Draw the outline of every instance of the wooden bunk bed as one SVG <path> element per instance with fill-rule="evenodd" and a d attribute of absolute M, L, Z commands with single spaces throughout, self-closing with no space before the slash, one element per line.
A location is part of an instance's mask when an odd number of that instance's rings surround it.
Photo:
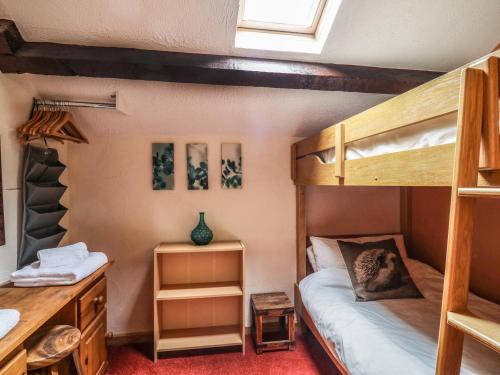
<path fill-rule="evenodd" d="M 473 222 L 472 212 L 476 198 L 500 197 L 499 89 L 500 53 L 499 49 L 486 56 L 330 127 L 317 134 L 292 145 L 292 178 L 296 186 L 297 282 L 295 290 L 297 310 L 303 321 L 312 331 L 336 366 L 345 375 L 348 371 L 330 343 L 321 337 L 310 315 L 302 303 L 298 284 L 307 274 L 306 245 L 307 238 L 305 212 L 305 185 L 392 186 L 452 186 L 452 193 L 444 284 L 436 368 L 436 374 L 456 374 L 460 372 L 464 334 L 471 336 L 491 349 L 500 352 L 500 323 L 479 319 L 467 310 L 469 284 Z M 456 122 L 456 142 L 383 154 L 346 161 L 346 149 L 355 142 L 410 127 L 423 126 L 431 122 L 450 121 Z M 320 156 L 328 149 L 334 154 L 334 162 L 327 163 Z"/>

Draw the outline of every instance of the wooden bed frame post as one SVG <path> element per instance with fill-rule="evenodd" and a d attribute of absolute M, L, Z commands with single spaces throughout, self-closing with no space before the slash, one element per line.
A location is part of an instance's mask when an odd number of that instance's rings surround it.
<path fill-rule="evenodd" d="M 305 206 L 305 186 L 301 185 L 296 185 L 296 229 L 297 273 L 297 283 L 301 281 L 306 275 L 306 229 Z"/>
<path fill-rule="evenodd" d="M 466 187 L 476 187 L 478 178 L 479 160 L 479 153 L 481 138 L 481 125 L 483 113 L 483 103 L 485 75 L 482 70 L 467 68 L 462 73 L 458 116 L 457 133 L 451 197 L 451 203 L 444 285 L 440 325 L 436 371 L 438 375 L 445 375 L 459 374 L 460 370 L 464 335 L 462 331 L 448 325 L 448 313 L 466 311 L 468 298 L 471 254 L 471 247 L 473 228 L 473 211 L 475 198 L 459 196 L 459 188 Z"/>
<path fill-rule="evenodd" d="M 302 302 L 298 285 L 301 280 L 305 277 L 307 272 L 306 253 L 306 229 L 305 206 L 305 185 L 296 185 L 296 260 L 297 274 L 294 292 L 294 299 L 297 318 L 297 323 L 301 323 L 303 328 L 305 328 L 302 319 Z"/>
<path fill-rule="evenodd" d="M 343 184 L 343 180 L 345 176 L 345 127 L 344 123 L 340 123 L 335 126 L 335 158 L 336 156 L 335 165 L 335 176 L 338 180 L 339 185 Z"/>
<path fill-rule="evenodd" d="M 499 83 L 500 69 L 499 58 L 493 56 L 488 58 L 484 65 L 484 70 L 488 76 L 486 87 L 486 95 L 484 103 L 482 135 L 481 143 L 479 169 L 483 170 L 493 170 L 500 169 L 500 153 L 499 130 L 499 113 L 498 109 L 499 97 Z"/>
<path fill-rule="evenodd" d="M 405 241 L 408 246 L 412 245 L 411 244 L 411 199 L 412 187 L 403 186 L 405 187 L 400 187 L 400 231 L 404 236 Z"/>

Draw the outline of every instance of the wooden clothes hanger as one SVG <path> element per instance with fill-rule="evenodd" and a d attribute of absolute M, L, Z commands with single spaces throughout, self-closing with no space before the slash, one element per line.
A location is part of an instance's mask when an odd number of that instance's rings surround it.
<path fill-rule="evenodd" d="M 89 143 L 88 139 L 75 123 L 73 117 L 71 113 L 66 111 L 62 111 L 58 121 L 54 123 L 47 127 L 46 135 L 54 137 L 59 137 L 68 140 L 72 140 L 79 143 L 83 142 L 85 143 Z"/>
<path fill-rule="evenodd" d="M 41 133 L 41 131 L 44 126 L 51 123 L 56 119 L 55 112 L 47 111 L 42 111 L 42 116 L 40 120 L 35 124 L 31 126 L 29 130 L 29 134 L 36 137 L 43 133 Z"/>
<path fill-rule="evenodd" d="M 31 118 L 25 125 L 21 126 L 18 130 L 20 133 L 25 134 L 29 132 L 28 130 L 32 125 L 37 123 L 41 117 L 42 115 L 42 111 L 41 111 L 36 108 L 35 109 Z"/>
<path fill-rule="evenodd" d="M 51 112 L 47 120 L 36 129 L 37 131 L 37 135 L 36 133 L 35 139 L 40 137 L 41 135 L 46 143 L 47 132 L 47 129 L 54 124 L 55 124 L 59 121 L 60 121 L 61 116 L 61 112 L 59 111 L 57 112 Z M 48 136 L 51 138 L 61 143 L 64 143 L 64 141 L 58 138 Z"/>
<path fill-rule="evenodd" d="M 24 125 L 17 130 L 21 133 L 23 143 L 35 138 L 37 133 L 37 129 L 48 120 L 50 113 L 46 112 L 44 106 L 36 105 L 35 106 L 31 119 Z"/>
<path fill-rule="evenodd" d="M 63 105 L 54 108 L 53 106 L 45 106 L 43 99 L 41 105 L 35 107 L 32 117 L 29 121 L 18 129 L 19 133 L 21 134 L 20 139 L 21 143 L 25 144 L 35 139 L 47 137 L 58 141 L 62 143 L 66 140 L 78 143 L 89 143 L 89 140 L 82 131 L 76 124 L 71 113 L 65 109 Z"/>
<path fill-rule="evenodd" d="M 42 121 L 44 121 L 46 114 L 38 108 L 36 108 L 31 119 L 24 125 L 19 128 L 18 130 L 21 134 L 21 143 L 24 144 L 28 143 L 29 141 L 33 139 L 32 132 L 32 128 L 36 126 Z"/>

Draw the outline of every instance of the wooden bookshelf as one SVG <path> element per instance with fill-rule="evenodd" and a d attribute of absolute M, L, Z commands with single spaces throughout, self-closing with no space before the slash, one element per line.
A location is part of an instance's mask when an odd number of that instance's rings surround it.
<path fill-rule="evenodd" d="M 154 259 L 154 329 L 155 341 L 154 360 L 157 360 L 159 352 L 233 346 L 240 346 L 244 354 L 244 244 L 240 241 L 213 242 L 206 246 L 196 246 L 189 243 L 161 243 L 155 248 Z"/>

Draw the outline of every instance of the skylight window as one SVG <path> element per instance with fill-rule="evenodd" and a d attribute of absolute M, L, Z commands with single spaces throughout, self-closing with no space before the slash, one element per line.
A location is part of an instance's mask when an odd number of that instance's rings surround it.
<path fill-rule="evenodd" d="M 242 48 L 312 53 L 320 53 L 327 37 L 341 1 L 342 0 L 240 0 L 240 6 L 238 18 L 238 24 L 235 42 L 236 48 Z"/>
<path fill-rule="evenodd" d="M 242 0 L 243 9 L 239 25 L 241 27 L 269 30 L 275 30 L 313 34 L 318 20 L 325 2 L 325 0 L 297 0 L 293 1 L 281 0 L 276 0 L 272 1 L 266 0 Z"/>

